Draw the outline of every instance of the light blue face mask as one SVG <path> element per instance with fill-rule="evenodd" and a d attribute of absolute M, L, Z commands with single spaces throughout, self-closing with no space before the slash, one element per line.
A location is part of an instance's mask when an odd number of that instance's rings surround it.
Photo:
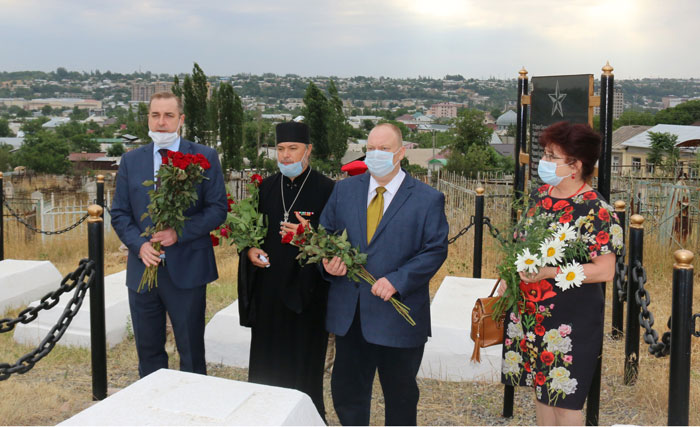
<path fill-rule="evenodd" d="M 545 183 L 554 186 L 558 185 L 565 178 L 572 175 L 562 176 L 557 176 L 556 171 L 559 166 L 566 166 L 564 165 L 558 165 L 553 162 L 542 160 L 540 160 L 538 166 L 538 174 L 541 180 Z"/>
<path fill-rule="evenodd" d="M 375 150 L 367 151 L 365 159 L 365 163 L 371 175 L 381 178 L 392 172 L 397 163 L 393 163 L 393 155 L 399 152 L 400 149 L 392 153 L 379 150 Z"/>
<path fill-rule="evenodd" d="M 278 161 L 277 164 L 280 171 L 283 175 L 289 178 L 294 178 L 300 175 L 303 171 L 303 156 L 302 160 L 298 162 L 292 163 L 288 165 L 282 163 Z M 306 148 L 304 154 L 306 154 Z"/>

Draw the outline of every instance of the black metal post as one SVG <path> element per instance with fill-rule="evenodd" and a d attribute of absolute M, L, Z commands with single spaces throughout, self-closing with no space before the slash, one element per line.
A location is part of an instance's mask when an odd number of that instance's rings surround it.
<path fill-rule="evenodd" d="M 602 69 L 600 93 L 600 126 L 599 130 L 602 138 L 602 144 L 600 157 L 598 163 L 598 190 L 604 198 L 608 201 L 610 200 L 611 179 L 611 169 L 613 121 L 614 87 L 614 77 L 612 73 L 613 69 L 608 62 Z"/>
<path fill-rule="evenodd" d="M 104 195 L 104 175 L 99 174 L 101 175 L 97 175 L 96 192 L 96 204 L 102 207 L 103 209 L 101 217 L 104 218 L 104 210 L 105 206 Z"/>
<path fill-rule="evenodd" d="M 635 383 L 638 375 L 640 328 L 639 317 L 640 307 L 635 298 L 638 288 L 638 284 L 633 278 L 634 268 L 637 262 L 643 262 L 643 245 L 644 231 L 643 226 L 644 218 L 640 215 L 635 214 L 631 216 L 630 223 L 628 249 L 628 261 L 627 318 L 625 346 L 624 385 L 631 385 Z"/>
<path fill-rule="evenodd" d="M 90 290 L 90 314 L 91 338 L 92 384 L 93 400 L 103 400 L 107 394 L 106 338 L 105 318 L 104 277 L 104 236 L 102 215 L 103 211 L 99 205 L 91 205 L 88 209 L 90 216 L 88 220 L 88 235 L 89 257 L 95 264 L 95 271 L 96 279 L 93 286 Z"/>
<path fill-rule="evenodd" d="M 687 250 L 677 250 L 674 254 L 675 261 L 673 273 L 673 282 L 670 359 L 668 415 L 668 425 L 689 425 L 689 403 L 691 352 L 691 337 L 693 326 L 691 321 L 693 317 L 692 309 L 693 295 L 693 276 L 694 272 L 692 263 L 694 256 L 692 252 Z"/>
<path fill-rule="evenodd" d="M 0 261 L 4 260 L 4 187 L 3 174 L 4 173 L 0 172 Z"/>
<path fill-rule="evenodd" d="M 524 174 L 525 170 L 524 166 L 520 164 L 520 151 L 527 151 L 526 143 L 527 133 L 527 117 L 528 112 L 527 105 L 523 105 L 523 96 L 528 96 L 528 83 L 527 72 L 524 68 L 519 71 L 518 85 L 517 104 L 516 133 L 514 152 L 514 179 L 513 184 L 515 200 L 521 200 L 524 192 Z M 515 205 L 511 210 L 511 220 L 514 224 L 517 220 L 517 214 Z"/>
<path fill-rule="evenodd" d="M 483 233 L 484 217 L 484 188 L 480 187 L 476 189 L 475 207 L 474 226 L 475 230 L 474 235 L 473 266 L 473 278 L 481 278 L 482 260 Z"/>
<path fill-rule="evenodd" d="M 620 339 L 623 335 L 624 302 L 619 300 L 616 286 L 613 286 L 612 297 L 612 326 L 611 337 L 614 339 Z M 614 204 L 616 214 L 623 231 L 623 242 L 625 241 L 626 211 L 625 213 L 626 205 L 624 201 L 618 200 Z M 618 280 L 618 275 L 616 270 L 615 278 L 613 282 L 615 284 Z"/>
<path fill-rule="evenodd" d="M 505 385 L 504 390 L 503 409 L 502 416 L 508 418 L 513 417 L 514 397 L 515 386 Z"/>

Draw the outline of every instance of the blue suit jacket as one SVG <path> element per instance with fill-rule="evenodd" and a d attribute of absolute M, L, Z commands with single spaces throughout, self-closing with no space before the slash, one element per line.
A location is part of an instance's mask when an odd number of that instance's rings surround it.
<path fill-rule="evenodd" d="M 218 274 L 211 241 L 209 233 L 223 223 L 227 214 L 227 199 L 221 166 L 216 151 L 209 147 L 181 139 L 179 151 L 183 153 L 204 154 L 212 166 L 205 173 L 206 179 L 196 187 L 198 199 L 184 214 L 188 218 L 176 243 L 170 247 L 164 248 L 166 256 L 165 266 L 177 287 L 186 289 L 205 285 L 217 279 Z M 150 188 L 143 185 L 144 181 L 153 179 L 154 162 L 153 155 L 153 142 L 144 146 L 126 153 L 122 157 L 117 176 L 117 182 L 111 210 L 111 223 L 120 239 L 129 249 L 127 265 L 127 286 L 134 291 L 138 288 L 145 266 L 138 256 L 140 247 L 149 239 L 140 235 L 152 223 L 149 217 L 141 222 L 141 217 L 150 202 L 148 192 Z"/>
<path fill-rule="evenodd" d="M 444 195 L 407 175 L 383 216 L 369 245 L 367 243 L 367 201 L 370 174 L 366 173 L 337 182 L 321 216 L 320 223 L 330 231 L 340 233 L 346 228 L 349 242 L 368 255 L 367 270 L 376 278 L 386 277 L 398 291 L 397 297 L 411 309 L 410 313 L 417 326 L 411 326 L 390 304 L 371 294 L 369 285 L 365 282 L 356 283 L 346 277 L 326 276 L 330 283 L 326 324 L 329 332 L 344 336 L 351 325 L 359 301 L 359 313 L 364 339 L 371 343 L 390 347 L 409 348 L 424 344 L 431 332 L 429 282 L 446 258 L 448 247 L 448 226 L 444 211 Z"/>

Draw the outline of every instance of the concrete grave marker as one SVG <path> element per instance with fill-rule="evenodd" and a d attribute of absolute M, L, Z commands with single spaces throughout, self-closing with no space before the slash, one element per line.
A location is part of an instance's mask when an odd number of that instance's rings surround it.
<path fill-rule="evenodd" d="M 31 302 L 58 288 L 62 279 L 59 272 L 50 261 L 39 261 L 7 259 L 0 261 L 0 316 L 9 309 L 13 309 L 26 305 Z"/>
<path fill-rule="evenodd" d="M 250 328 L 244 327 L 240 325 L 238 310 L 238 303 L 236 299 L 232 304 L 215 314 L 206 326 L 205 333 L 205 341 L 206 361 L 209 363 L 222 364 L 228 366 L 247 368 L 249 364 L 249 356 L 251 335 Z"/>

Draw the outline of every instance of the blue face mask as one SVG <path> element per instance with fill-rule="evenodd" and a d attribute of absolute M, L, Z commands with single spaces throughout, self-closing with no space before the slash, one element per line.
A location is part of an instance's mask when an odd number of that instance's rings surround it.
<path fill-rule="evenodd" d="M 294 178 L 300 175 L 303 171 L 303 156 L 302 160 L 298 162 L 292 163 L 288 165 L 282 163 L 278 161 L 277 163 L 280 171 L 283 175 L 289 178 Z M 304 153 L 306 153 L 306 148 Z"/>
<path fill-rule="evenodd" d="M 387 175 L 393 171 L 397 163 L 393 163 L 393 155 L 399 152 L 400 149 L 393 153 L 377 150 L 366 151 L 365 163 L 371 175 L 381 178 Z"/>
<path fill-rule="evenodd" d="M 557 176 L 556 171 L 559 166 L 566 166 L 564 165 L 558 165 L 553 162 L 542 160 L 540 160 L 538 166 L 538 174 L 541 180 L 545 183 L 554 186 L 558 185 L 563 179 L 572 175 L 562 176 Z"/>

